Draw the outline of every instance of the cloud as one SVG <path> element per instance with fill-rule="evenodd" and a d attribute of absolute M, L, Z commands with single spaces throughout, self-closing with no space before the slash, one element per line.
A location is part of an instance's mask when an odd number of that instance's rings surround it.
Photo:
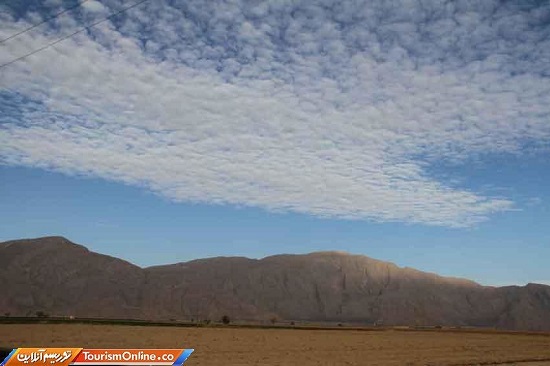
<path fill-rule="evenodd" d="M 543 199 L 539 197 L 532 197 L 527 199 L 526 206 L 531 207 L 539 206 L 543 203 Z"/>
<path fill-rule="evenodd" d="M 102 5 L 99 1 L 92 0 L 88 0 L 82 4 L 83 8 L 90 12 L 97 13 L 103 13 L 107 11 L 106 7 Z"/>
<path fill-rule="evenodd" d="M 148 2 L 122 16 L 1 70 L 2 91 L 0 96 L 0 163 L 33 166 L 74 174 L 86 174 L 145 187 L 177 201 L 248 205 L 278 211 L 294 211 L 326 217 L 406 222 L 450 226 L 468 226 L 487 219 L 491 214 L 512 209 L 515 203 L 504 197 L 490 197 L 431 178 L 426 167 L 435 162 L 462 164 L 476 156 L 491 153 L 521 154 L 527 145 L 546 145 L 550 136 L 550 74 L 549 7 L 487 3 L 465 5 L 460 2 L 433 5 L 404 1 L 399 7 L 385 2 L 302 2 L 298 1 L 242 2 Z M 81 20 L 76 13 L 3 45 L 1 64 L 79 28 Z M 2 38 L 28 26 L 25 20 L 40 16 L 29 10 L 25 18 L 2 14 L 0 34 Z M 123 4 L 107 0 L 105 7 L 118 10 Z"/>

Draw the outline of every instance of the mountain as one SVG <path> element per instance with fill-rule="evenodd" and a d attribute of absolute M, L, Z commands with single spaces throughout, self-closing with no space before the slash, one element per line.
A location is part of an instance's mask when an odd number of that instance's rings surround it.
<path fill-rule="evenodd" d="M 487 287 L 468 280 L 444 277 L 361 256 L 338 252 L 320 252 L 303 255 L 277 255 L 258 260 L 239 257 L 222 257 L 196 260 L 170 265 L 141 268 L 123 260 L 92 252 L 60 236 L 0 243 L 0 279 L 4 296 L 0 298 L 0 314 L 34 315 L 37 310 L 53 315 L 73 315 L 79 317 L 125 318 L 158 320 L 179 319 L 217 319 L 226 314 L 232 319 L 265 321 L 273 317 L 284 320 L 332 321 L 392 325 L 486 326 L 508 329 L 550 330 L 550 286 L 531 284 L 525 286 Z"/>

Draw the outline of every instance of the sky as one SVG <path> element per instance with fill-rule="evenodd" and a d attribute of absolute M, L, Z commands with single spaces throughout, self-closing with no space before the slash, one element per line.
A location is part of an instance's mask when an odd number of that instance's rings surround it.
<path fill-rule="evenodd" d="M 550 3 L 546 1 L 263 1 L 149 0 L 100 23 L 110 15 L 139 2 L 127 0 L 90 0 L 28 31 L 23 31 L 79 3 L 75 1 L 7 1 L 0 3 L 0 241 L 59 234 L 99 252 L 120 257 L 143 267 L 204 257 L 237 255 L 257 258 L 280 253 L 304 253 L 322 250 L 342 250 L 440 274 L 469 278 L 488 285 L 550 283 L 550 77 Z M 66 37 L 58 43 L 15 62 L 9 62 Z"/>

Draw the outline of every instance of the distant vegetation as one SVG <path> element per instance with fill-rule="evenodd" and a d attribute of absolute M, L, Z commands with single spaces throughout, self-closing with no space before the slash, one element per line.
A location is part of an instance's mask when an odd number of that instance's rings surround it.
<path fill-rule="evenodd" d="M 445 327 L 440 325 L 426 326 L 369 326 L 365 325 L 336 323 L 316 323 L 312 322 L 304 323 L 296 323 L 295 321 L 285 322 L 278 320 L 279 324 L 267 323 L 244 323 L 234 322 L 227 315 L 226 324 L 224 321 L 225 316 L 221 318 L 219 322 L 213 322 L 209 319 L 190 321 L 154 321 L 126 319 L 82 318 L 71 316 L 53 316 L 40 312 L 42 316 L 25 316 L 25 317 L 9 315 L 0 316 L 0 324 L 72 324 L 76 323 L 85 324 L 108 325 L 143 326 L 189 327 L 213 327 L 228 326 L 234 328 L 265 329 L 271 328 L 278 329 L 317 330 L 344 330 L 365 331 L 369 332 L 374 331 L 384 331 L 389 330 L 406 332 L 411 331 L 444 332 L 477 333 L 529 334 L 534 334 L 550 336 L 549 332 L 523 331 L 503 330 L 503 329 L 476 327 Z"/>

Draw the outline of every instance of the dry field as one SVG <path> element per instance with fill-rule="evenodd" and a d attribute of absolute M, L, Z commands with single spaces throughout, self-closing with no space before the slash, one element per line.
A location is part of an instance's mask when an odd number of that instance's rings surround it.
<path fill-rule="evenodd" d="M 544 335 L 451 332 L 443 331 L 407 331 L 389 330 L 379 331 L 331 330 L 253 329 L 231 328 L 195 328 L 66 324 L 2 324 L 0 328 L 0 347 L 49 346 L 67 346 L 104 348 L 194 348 L 195 351 L 187 361 L 187 366 L 243 365 L 297 365 L 302 366 L 327 365 L 437 365 L 516 364 L 524 366 L 550 365 L 550 336 Z"/>

